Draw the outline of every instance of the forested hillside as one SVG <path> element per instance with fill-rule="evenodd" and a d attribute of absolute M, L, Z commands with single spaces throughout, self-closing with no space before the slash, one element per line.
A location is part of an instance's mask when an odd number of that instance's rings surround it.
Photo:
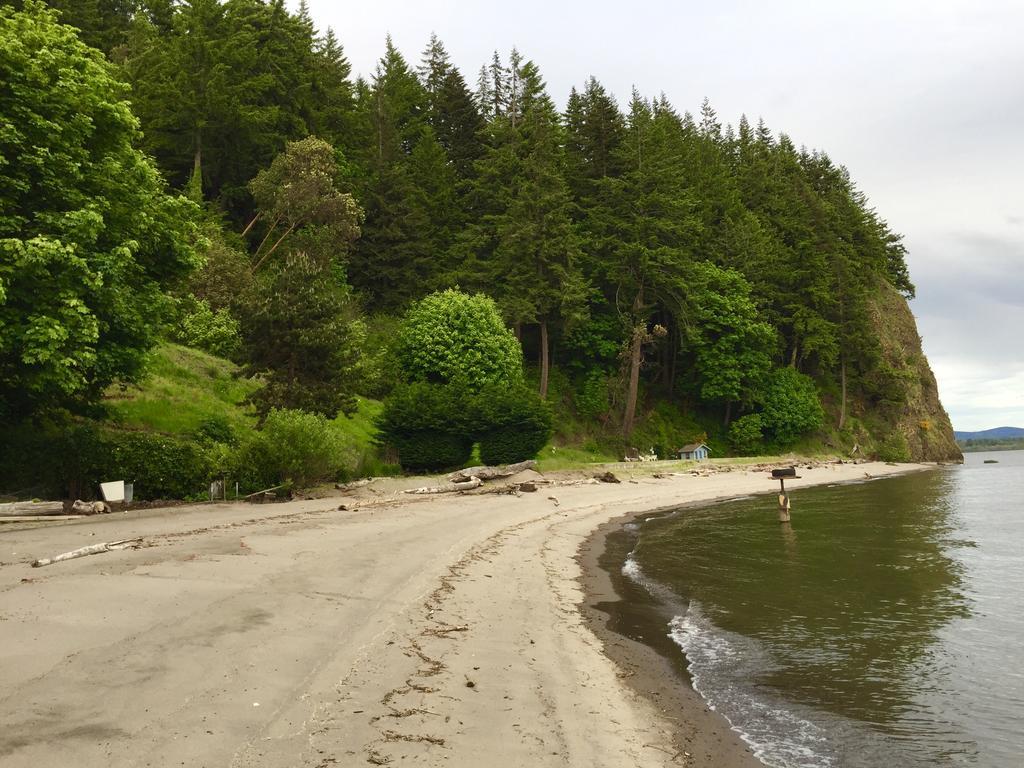
<path fill-rule="evenodd" d="M 522 346 L 531 383 L 553 411 L 556 443 L 666 450 L 705 437 L 719 453 L 785 448 L 802 441 L 843 451 L 880 452 L 891 458 L 959 456 L 905 302 L 913 293 L 902 243 L 839 164 L 755 119 L 726 124 L 706 100 L 693 114 L 657 95 L 658 83 L 646 83 L 620 101 L 585 71 L 570 94 L 549 94 L 539 64 L 513 49 L 472 72 L 461 72 L 436 37 L 415 57 L 387 42 L 370 79 L 353 78 L 338 36 L 316 27 L 304 5 L 294 14 L 279 0 L 87 1 L 20 2 L 2 11 L 3 127 L 0 133 L 0 237 L 5 241 L 0 277 L 0 416 L 7 422 L 91 413 L 108 385 L 142 377 L 142 355 L 159 335 L 234 360 L 261 383 L 251 400 L 260 418 L 280 408 L 332 417 L 354 409 L 356 394 L 385 399 L 400 380 L 391 343 L 410 304 L 452 286 L 491 297 Z M 45 237 L 81 260 L 98 289 L 48 309 L 37 304 L 25 254 Z M 110 190 L 109 135 L 114 125 L 146 185 Z M 74 144 L 70 177 L 25 152 L 46 139 Z M 111 253 L 127 253 L 122 277 L 134 292 L 122 295 L 103 267 Z M 93 106 L 57 105 L 71 71 Z M 112 238 L 112 212 L 132 212 Z M 75 279 L 67 264 L 52 274 Z M 31 88 L 53 91 L 33 101 Z M 885 332 L 895 316 L 901 332 Z"/>

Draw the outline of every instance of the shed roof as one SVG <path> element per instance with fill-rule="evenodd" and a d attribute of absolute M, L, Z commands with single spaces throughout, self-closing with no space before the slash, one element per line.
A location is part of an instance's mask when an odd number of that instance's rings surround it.
<path fill-rule="evenodd" d="M 706 449 L 710 454 L 710 448 L 704 443 L 693 443 L 682 446 L 679 450 L 681 452 L 693 452 L 702 447 Z"/>

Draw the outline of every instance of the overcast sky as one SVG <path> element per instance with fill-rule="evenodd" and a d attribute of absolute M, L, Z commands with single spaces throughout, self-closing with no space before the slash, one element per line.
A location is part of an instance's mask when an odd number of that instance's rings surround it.
<path fill-rule="evenodd" d="M 634 85 L 647 96 L 664 92 L 678 109 L 696 112 L 706 95 L 725 122 L 762 117 L 774 132 L 787 132 L 797 144 L 822 149 L 842 165 L 908 245 L 910 271 L 919 295 L 912 305 L 945 405 L 957 430 L 1024 425 L 1024 4 L 1019 0 L 817 0 L 632 2 L 531 0 L 504 3 L 382 0 L 358 4 L 308 0 L 318 27 L 333 26 L 357 74 L 370 75 L 383 50 L 386 33 L 413 64 L 435 31 L 470 84 L 495 49 L 505 54 L 513 45 L 538 64 L 556 101 L 563 105 L 570 88 L 595 75 L 624 105 Z"/>

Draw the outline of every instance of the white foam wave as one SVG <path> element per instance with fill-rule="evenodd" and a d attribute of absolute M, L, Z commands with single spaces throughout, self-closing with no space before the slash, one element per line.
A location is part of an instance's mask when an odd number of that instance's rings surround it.
<path fill-rule="evenodd" d="M 698 603 L 692 601 L 687 611 L 670 622 L 669 635 L 686 655 L 693 686 L 707 703 L 709 708 L 726 717 L 732 727 L 751 748 L 760 761 L 773 768 L 829 768 L 838 764 L 820 727 L 771 699 L 762 692 L 755 693 L 750 686 L 756 675 L 770 669 L 771 663 L 763 649 L 754 640 L 719 629 L 704 616 Z"/>

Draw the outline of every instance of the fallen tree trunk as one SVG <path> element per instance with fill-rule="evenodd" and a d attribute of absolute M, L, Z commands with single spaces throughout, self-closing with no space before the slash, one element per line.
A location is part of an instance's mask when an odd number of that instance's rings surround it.
<path fill-rule="evenodd" d="M 477 466 L 459 470 L 450 474 L 447 478 L 453 482 L 463 482 L 475 477 L 483 481 L 492 479 L 508 477 L 522 471 L 536 467 L 536 461 L 532 459 L 504 466 Z"/>
<path fill-rule="evenodd" d="M 41 567 L 59 562 L 115 550 L 130 548 L 137 548 L 142 542 L 142 538 L 136 538 L 91 545 L 57 555 L 51 558 L 37 559 L 31 563 L 31 567 Z"/>
<path fill-rule="evenodd" d="M 38 502 L 16 502 L 0 504 L 0 516 L 24 516 L 47 515 L 60 515 L 64 513 L 64 502 L 60 501 L 42 501 Z"/>
<path fill-rule="evenodd" d="M 39 523 L 48 522 L 54 522 L 83 519 L 87 515 L 75 514 L 69 515 L 45 515 L 17 516 L 0 516 L 0 524 L 31 522 Z"/>
<path fill-rule="evenodd" d="M 472 477 L 467 480 L 459 482 L 452 482 L 436 486 L 430 486 L 411 489 L 406 489 L 403 493 L 412 494 L 435 494 L 466 491 L 474 489 L 483 485 L 483 481 L 478 477 Z"/>

